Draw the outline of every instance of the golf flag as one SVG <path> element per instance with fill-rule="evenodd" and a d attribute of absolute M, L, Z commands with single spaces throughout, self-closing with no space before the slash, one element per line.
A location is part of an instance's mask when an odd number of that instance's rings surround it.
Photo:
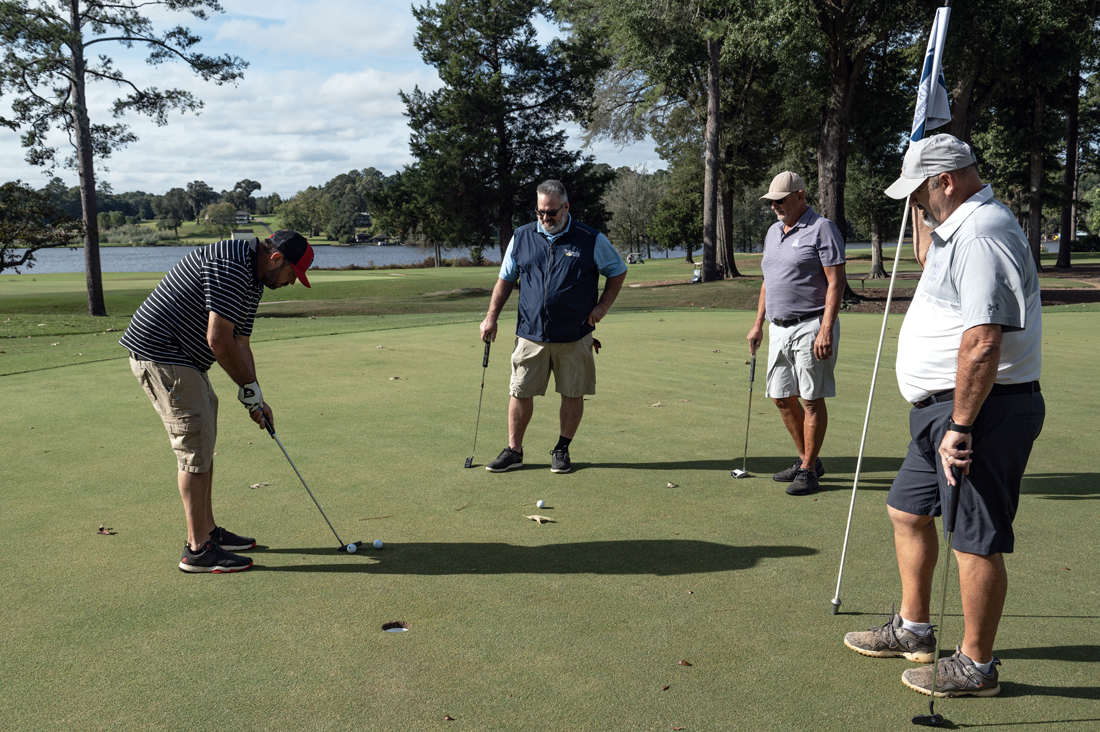
<path fill-rule="evenodd" d="M 951 116 L 942 64 L 942 60 L 950 13 L 950 7 L 942 7 L 937 9 L 929 39 L 919 87 L 910 140 L 917 141 L 923 139 L 926 130 L 934 129 L 950 122 Z"/>

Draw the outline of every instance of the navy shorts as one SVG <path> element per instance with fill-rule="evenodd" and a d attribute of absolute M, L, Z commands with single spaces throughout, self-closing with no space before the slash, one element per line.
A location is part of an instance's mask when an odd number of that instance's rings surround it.
<path fill-rule="evenodd" d="M 1011 553 L 1014 547 L 1013 521 L 1018 507 L 1021 482 L 1033 444 L 1042 429 L 1046 406 L 1040 392 L 1030 394 L 1015 394 L 986 398 L 974 424 L 971 463 L 968 476 L 963 477 L 952 548 L 962 552 L 979 555 Z M 953 411 L 953 402 L 944 402 L 910 410 L 911 443 L 900 470 L 889 491 L 886 504 L 897 510 L 916 515 L 939 516 L 948 487 L 938 451 Z"/>

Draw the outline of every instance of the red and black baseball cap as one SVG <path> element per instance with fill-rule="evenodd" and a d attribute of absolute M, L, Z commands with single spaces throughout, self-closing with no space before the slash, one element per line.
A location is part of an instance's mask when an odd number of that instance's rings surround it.
<path fill-rule="evenodd" d="M 272 235 L 271 240 L 275 250 L 283 254 L 290 263 L 299 281 L 306 287 L 310 287 L 306 274 L 314 259 L 314 251 L 306 239 L 296 231 L 290 230 L 279 230 Z"/>

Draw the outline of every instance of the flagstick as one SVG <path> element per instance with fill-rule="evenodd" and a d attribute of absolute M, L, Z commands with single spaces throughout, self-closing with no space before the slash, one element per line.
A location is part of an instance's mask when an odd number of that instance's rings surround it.
<path fill-rule="evenodd" d="M 862 461 L 877 378 L 879 365 L 896 277 L 897 270 L 910 208 L 910 196 L 907 196 L 889 287 L 870 388 L 867 406 L 855 471 L 850 507 L 847 522 L 835 596 L 832 601 L 831 613 L 837 616 L 841 604 L 840 595 L 844 566 Z M 917 247 L 916 234 L 916 227 L 914 227 L 914 251 Z"/>

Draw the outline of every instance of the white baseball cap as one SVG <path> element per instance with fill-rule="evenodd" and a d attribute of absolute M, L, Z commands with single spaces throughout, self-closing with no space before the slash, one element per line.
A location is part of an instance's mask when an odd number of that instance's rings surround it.
<path fill-rule="evenodd" d="M 884 191 L 886 195 L 895 199 L 904 199 L 918 189 L 926 179 L 939 174 L 953 172 L 976 163 L 976 159 L 969 145 L 950 134 L 939 134 L 912 143 L 904 156 L 901 176 Z"/>

